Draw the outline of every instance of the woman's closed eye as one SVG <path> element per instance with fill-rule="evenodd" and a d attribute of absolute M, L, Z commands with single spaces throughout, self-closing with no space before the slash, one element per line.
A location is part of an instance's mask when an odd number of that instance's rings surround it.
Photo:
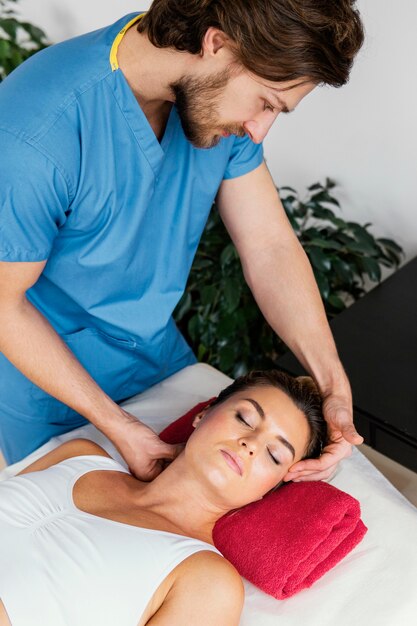
<path fill-rule="evenodd" d="M 275 457 L 272 454 L 269 450 L 268 448 L 269 457 L 270 456 L 274 463 L 274 464 L 279 465 L 281 464 L 279 460 Z"/>
<path fill-rule="evenodd" d="M 241 413 L 238 411 L 235 412 L 235 417 L 236 417 L 238 421 L 243 422 L 247 426 L 251 428 L 252 428 L 250 424 L 243 418 Z"/>
<path fill-rule="evenodd" d="M 238 411 L 236 411 L 235 414 L 236 419 L 240 422 L 244 424 L 248 427 L 252 429 L 252 426 L 243 418 L 242 414 Z M 268 448 L 267 447 L 268 454 L 269 456 L 272 460 L 274 464 L 279 465 L 281 464 L 279 460 L 275 457 L 272 454 Z"/>

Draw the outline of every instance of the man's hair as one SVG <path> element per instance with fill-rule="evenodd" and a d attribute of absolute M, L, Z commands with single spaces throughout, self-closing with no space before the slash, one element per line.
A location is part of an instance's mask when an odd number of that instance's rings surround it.
<path fill-rule="evenodd" d="M 223 402 L 236 393 L 259 386 L 273 386 L 284 392 L 304 414 L 310 427 L 310 438 L 302 458 L 318 458 L 327 442 L 327 425 L 322 414 L 322 399 L 318 387 L 312 378 L 307 376 L 294 377 L 280 370 L 274 369 L 271 370 L 254 370 L 238 378 L 230 385 L 221 391 L 215 400 L 210 404 L 210 408 Z"/>
<path fill-rule="evenodd" d="M 200 54 L 204 35 L 209 27 L 219 28 L 228 37 L 237 62 L 252 73 L 267 80 L 281 82 L 306 78 L 317 84 L 325 84 L 337 87 L 344 85 L 348 80 L 353 61 L 364 40 L 364 30 L 358 10 L 354 6 L 355 0 L 154 0 L 149 10 L 142 18 L 137 27 L 139 32 L 146 32 L 152 44 L 159 48 L 170 47 L 193 54 Z"/>

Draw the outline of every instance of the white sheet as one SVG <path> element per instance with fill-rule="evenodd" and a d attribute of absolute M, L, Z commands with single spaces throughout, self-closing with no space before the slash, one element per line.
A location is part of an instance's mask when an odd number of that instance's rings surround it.
<path fill-rule="evenodd" d="M 417 509 L 396 490 L 356 447 L 351 457 L 343 461 L 338 472 L 331 483 L 358 499 L 361 504 L 362 518 L 369 530 L 362 542 L 343 560 L 310 588 L 284 601 L 277 601 L 245 581 L 246 598 L 240 626 L 353 626 L 417 626 Z M 216 394 L 232 381 L 216 370 L 206 364 L 196 364 L 185 369 L 125 403 L 124 407 L 159 432 L 170 422 L 195 404 Z M 111 444 L 92 424 L 53 439 L 23 460 L 0 472 L 0 480 L 15 474 L 37 458 L 66 440 L 80 436 L 96 441 L 118 460 L 124 462 Z"/>

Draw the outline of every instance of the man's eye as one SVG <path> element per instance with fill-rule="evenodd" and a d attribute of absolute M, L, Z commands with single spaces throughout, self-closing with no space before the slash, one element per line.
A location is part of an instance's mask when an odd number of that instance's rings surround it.
<path fill-rule="evenodd" d="M 276 465 L 280 465 L 281 464 L 279 460 L 274 457 L 269 450 L 268 448 L 269 457 L 270 456 L 273 461 Z"/>
<path fill-rule="evenodd" d="M 266 101 L 264 101 L 264 110 L 271 110 L 269 111 L 275 112 L 275 110 L 273 106 L 271 105 Z"/>

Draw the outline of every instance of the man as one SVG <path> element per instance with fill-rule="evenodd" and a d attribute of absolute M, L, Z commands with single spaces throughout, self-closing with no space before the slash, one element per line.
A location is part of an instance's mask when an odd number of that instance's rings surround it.
<path fill-rule="evenodd" d="M 128 15 L 109 27 L 56 45 L 33 56 L 4 81 L 0 90 L 1 157 L 0 304 L 0 444 L 8 462 L 15 462 L 55 435 L 91 421 L 114 442 L 137 477 L 152 480 L 178 452 L 116 404 L 196 361 L 194 355 L 176 328 L 171 313 L 182 294 L 202 230 L 215 197 L 224 222 L 240 254 L 245 277 L 266 319 L 318 382 L 324 399 L 324 409 L 332 441 L 319 459 L 295 464 L 285 479 L 322 479 L 331 476 L 339 460 L 351 452 L 351 445 L 363 442 L 353 426 L 350 386 L 339 359 L 309 262 L 288 222 L 262 155 L 262 141 L 279 113 L 293 111 L 301 100 L 319 84 L 342 85 L 347 81 L 353 59 L 363 41 L 361 21 L 350 0 L 315 2 L 308 0 L 201 1 L 155 0 L 147 14 Z"/>

